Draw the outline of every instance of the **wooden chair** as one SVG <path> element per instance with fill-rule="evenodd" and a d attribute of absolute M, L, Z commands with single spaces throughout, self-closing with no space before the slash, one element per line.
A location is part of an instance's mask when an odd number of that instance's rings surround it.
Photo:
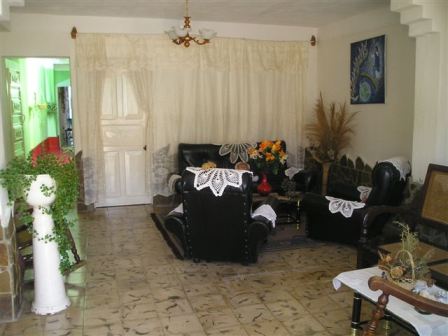
<path fill-rule="evenodd" d="M 372 313 L 372 317 L 362 335 L 365 336 L 374 336 L 380 320 L 384 316 L 384 312 L 388 303 L 390 294 L 391 295 L 421 310 L 431 313 L 443 316 L 448 317 L 448 304 L 445 304 L 425 298 L 401 287 L 388 280 L 378 276 L 372 276 L 368 282 L 369 288 L 374 291 L 381 290 L 382 292 L 378 299 L 376 307 Z"/>

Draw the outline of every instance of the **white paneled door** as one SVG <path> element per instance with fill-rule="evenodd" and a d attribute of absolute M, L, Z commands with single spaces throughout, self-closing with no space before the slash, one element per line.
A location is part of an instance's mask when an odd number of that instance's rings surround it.
<path fill-rule="evenodd" d="M 124 75 L 117 75 L 106 80 L 103 98 L 102 118 L 101 122 L 102 130 L 104 161 L 105 169 L 104 186 L 100 189 L 97 206 L 107 206 L 140 204 L 149 203 L 150 199 L 148 187 L 147 174 L 146 144 L 145 143 L 146 117 L 143 111 L 138 108 L 130 83 Z"/>

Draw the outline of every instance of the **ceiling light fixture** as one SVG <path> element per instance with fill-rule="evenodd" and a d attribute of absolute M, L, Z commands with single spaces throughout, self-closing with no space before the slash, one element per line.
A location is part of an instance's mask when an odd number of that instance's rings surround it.
<path fill-rule="evenodd" d="M 191 40 L 192 41 L 199 45 L 203 45 L 209 43 L 212 38 L 216 36 L 216 32 L 210 29 L 199 29 L 199 38 L 195 36 L 190 34 L 191 29 L 190 22 L 191 17 L 189 15 L 189 0 L 185 0 L 185 6 L 184 27 L 177 27 L 173 26 L 170 30 L 165 32 L 173 42 L 178 45 L 184 45 L 187 49 L 190 45 Z"/>

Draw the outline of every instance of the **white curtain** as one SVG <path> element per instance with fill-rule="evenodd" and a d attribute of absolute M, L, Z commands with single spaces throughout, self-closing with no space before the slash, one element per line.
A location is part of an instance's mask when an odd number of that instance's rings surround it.
<path fill-rule="evenodd" d="M 84 183 L 85 194 L 84 197 L 85 204 L 91 204 L 96 202 L 98 193 L 104 188 L 104 162 L 100 120 L 101 114 L 101 105 L 106 74 L 106 69 L 102 66 L 106 58 L 105 40 L 100 36 L 93 35 L 78 40 L 76 44 L 76 61 L 78 105 L 78 113 L 80 125 L 79 133 L 83 155 Z"/>
<path fill-rule="evenodd" d="M 216 38 L 210 45 L 204 46 L 191 45 L 188 49 L 175 45 L 164 36 L 130 35 L 107 34 L 101 35 L 79 34 L 75 44 L 94 44 L 104 46 L 105 58 L 101 53 L 98 58 L 87 57 L 79 52 L 89 52 L 92 48 L 77 48 L 78 78 L 85 75 L 87 69 L 96 69 L 94 73 L 123 72 L 128 74 L 135 92 L 136 100 L 147 115 L 147 142 L 152 194 L 166 194 L 166 180 L 168 173 L 175 172 L 177 144 L 181 142 L 200 143 L 232 143 L 253 142 L 265 139 L 284 139 L 287 145 L 290 163 L 297 164 L 297 153 L 302 143 L 303 133 L 304 93 L 305 74 L 308 62 L 308 42 L 277 42 Z M 81 101 L 84 97 L 78 93 L 78 97 Z M 101 139 L 95 138 L 96 144 Z M 90 94 L 98 92 L 93 89 Z M 98 186 L 102 180 L 97 180 Z"/>

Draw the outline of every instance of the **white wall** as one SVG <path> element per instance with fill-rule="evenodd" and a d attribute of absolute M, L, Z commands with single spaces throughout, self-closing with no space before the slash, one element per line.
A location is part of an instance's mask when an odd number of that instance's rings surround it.
<path fill-rule="evenodd" d="M 403 155 L 410 159 L 412 154 L 413 130 L 413 120 L 415 48 L 415 40 L 409 37 L 407 33 L 407 26 L 400 25 L 399 14 L 390 12 L 389 8 L 385 7 L 381 9 L 355 16 L 340 22 L 323 27 L 319 30 L 318 47 L 318 83 L 325 103 L 334 102 L 346 102 L 350 111 L 360 111 L 355 119 L 356 125 L 352 145 L 347 151 L 350 157 L 354 158 L 358 156 L 372 165 L 378 160 L 384 159 L 398 155 Z M 385 72 L 386 100 L 385 104 L 350 105 L 350 44 L 361 40 L 386 34 Z"/>
<path fill-rule="evenodd" d="M 0 187 L 0 226 L 7 227 L 9 223 L 9 219 L 11 215 L 11 208 L 8 204 L 8 197 L 5 189 Z M 5 167 L 6 163 L 6 155 L 4 139 L 5 137 L 4 128 L 4 124 L 2 116 L 2 112 L 5 109 L 4 104 L 4 100 L 0 99 L 0 169 Z M 2 83 L 3 81 L 4 67 L 0 65 L 0 79 Z M 3 97 L 4 91 L 0 89 L 0 97 Z M 0 42 L 0 55 L 3 48 Z"/>

